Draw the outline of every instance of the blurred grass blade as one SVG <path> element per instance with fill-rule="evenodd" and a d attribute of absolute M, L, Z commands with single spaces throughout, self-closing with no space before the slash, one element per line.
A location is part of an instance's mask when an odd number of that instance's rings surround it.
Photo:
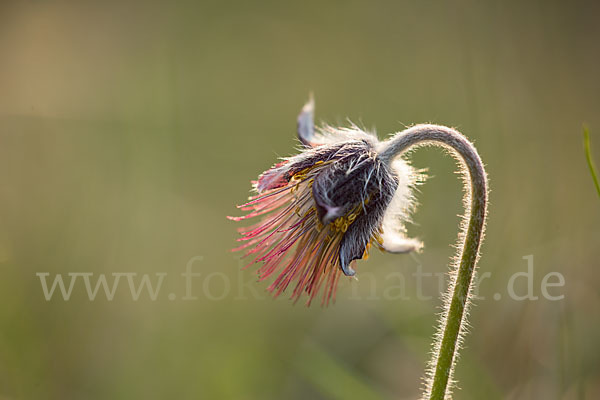
<path fill-rule="evenodd" d="M 600 186 L 595 166 L 591 154 L 590 146 L 589 129 L 585 124 L 583 127 L 584 139 L 584 144 L 587 162 L 597 191 L 600 197 Z"/>
<path fill-rule="evenodd" d="M 332 399 L 347 400 L 382 400 L 386 398 L 381 394 L 362 378 L 342 363 L 318 347 L 314 344 L 310 344 L 302 350 L 295 363 L 295 366 L 299 373 L 312 384 L 319 391 L 324 395 Z"/>

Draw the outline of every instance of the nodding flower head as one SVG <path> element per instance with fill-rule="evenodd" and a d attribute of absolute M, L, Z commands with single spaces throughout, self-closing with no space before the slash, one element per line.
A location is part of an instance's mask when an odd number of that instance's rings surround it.
<path fill-rule="evenodd" d="M 294 282 L 292 297 L 296 301 L 305 292 L 308 296 L 308 305 L 325 285 L 321 304 L 328 304 L 334 297 L 340 275 L 353 276 L 356 260 L 367 259 L 372 246 L 395 253 L 403 253 L 417 250 L 422 246 L 418 240 L 405 238 L 405 224 L 414 207 L 412 188 L 421 176 L 401 158 L 390 162 L 380 158 L 377 151 L 385 146 L 376 137 L 355 127 L 341 129 L 325 127 L 315 134 L 313 126 L 313 100 L 304 106 L 298 118 L 298 136 L 304 147 L 300 154 L 283 160 L 259 176 L 258 181 L 253 182 L 256 193 L 248 202 L 237 207 L 250 212 L 243 217 L 228 217 L 236 222 L 263 215 L 261 222 L 239 229 L 242 245 L 233 250 L 245 250 L 244 256 L 252 257 L 251 264 L 263 262 L 258 271 L 260 281 L 277 276 L 268 289 L 277 296 L 283 292 Z"/>

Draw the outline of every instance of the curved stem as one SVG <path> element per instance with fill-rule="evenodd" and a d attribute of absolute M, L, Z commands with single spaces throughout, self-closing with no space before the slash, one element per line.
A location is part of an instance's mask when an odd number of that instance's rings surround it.
<path fill-rule="evenodd" d="M 465 188 L 465 207 L 466 211 L 459 236 L 458 253 L 453 270 L 453 279 L 449 285 L 442 315 L 439 324 L 439 330 L 433 345 L 433 357 L 428 369 L 424 399 L 441 400 L 450 398 L 453 372 L 466 323 L 466 315 L 470 301 L 470 287 L 478 258 L 480 245 L 484 235 L 487 201 L 487 179 L 483 164 L 475 148 L 462 134 L 448 127 L 433 125 L 417 125 L 397 134 L 383 144 L 379 155 L 384 162 L 389 162 L 415 145 L 435 144 L 450 149 L 461 162 Z"/>

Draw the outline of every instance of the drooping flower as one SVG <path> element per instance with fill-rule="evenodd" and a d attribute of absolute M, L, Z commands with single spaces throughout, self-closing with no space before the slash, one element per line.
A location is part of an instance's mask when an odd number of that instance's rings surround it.
<path fill-rule="evenodd" d="M 383 144 L 373 135 L 353 126 L 349 128 L 334 128 L 327 126 L 315 134 L 313 122 L 314 103 L 312 99 L 304 107 L 298 118 L 298 136 L 303 145 L 302 153 L 285 159 L 263 173 L 254 184 L 255 195 L 250 197 L 248 202 L 237 207 L 250 212 L 243 217 L 228 217 L 236 222 L 263 215 L 262 220 L 248 227 L 240 228 L 242 245 L 233 250 L 245 250 L 244 257 L 251 257 L 249 265 L 263 263 L 257 272 L 260 281 L 276 276 L 268 288 L 276 297 L 293 284 L 292 299 L 297 300 L 306 292 L 308 306 L 322 289 L 322 304 L 327 304 L 334 298 L 340 274 L 353 277 L 356 260 L 368 258 L 370 246 L 397 253 L 419 250 L 421 242 L 405 237 L 405 225 L 414 207 L 412 189 L 421 176 L 401 158 L 389 163 L 378 156 L 378 150 Z"/>

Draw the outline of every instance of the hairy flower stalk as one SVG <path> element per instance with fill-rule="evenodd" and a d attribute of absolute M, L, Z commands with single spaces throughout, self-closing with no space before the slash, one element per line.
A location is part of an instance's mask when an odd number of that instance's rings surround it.
<path fill-rule="evenodd" d="M 424 145 L 439 145 L 450 150 L 460 162 L 464 180 L 466 213 L 459 233 L 458 253 L 453 266 L 453 278 L 449 286 L 438 333 L 433 348 L 434 355 L 429 367 L 424 398 L 439 400 L 450 398 L 453 371 L 464 330 L 466 315 L 469 305 L 470 287 L 478 258 L 480 244 L 484 234 L 487 198 L 487 181 L 482 162 L 472 144 L 458 132 L 450 128 L 434 125 L 417 125 L 397 134 L 387 141 L 381 142 L 372 134 L 363 131 L 354 126 L 347 128 L 325 127 L 315 133 L 313 121 L 314 104 L 311 99 L 304 107 L 298 118 L 298 135 L 303 147 L 298 155 L 284 159 L 262 174 L 254 184 L 255 195 L 238 208 L 248 212 L 246 216 L 228 218 L 238 221 L 261 216 L 262 220 L 249 227 L 239 229 L 242 245 L 233 250 L 245 250 L 244 257 L 251 257 L 249 265 L 260 263 L 258 270 L 259 280 L 275 277 L 268 289 L 277 296 L 293 284 L 292 299 L 297 300 L 304 294 L 308 295 L 307 305 L 321 292 L 323 305 L 335 298 L 337 284 L 341 275 L 354 276 L 356 261 L 367 258 L 371 245 L 395 254 L 417 251 L 423 246 L 418 240 L 407 238 L 405 225 L 414 209 L 413 187 L 423 178 L 401 156 L 408 150 Z"/>
<path fill-rule="evenodd" d="M 452 378 L 460 346 L 465 332 L 466 318 L 470 302 L 470 287 L 478 259 L 480 245 L 484 235 L 488 192 L 486 175 L 482 161 L 473 145 L 457 131 L 443 126 L 431 125 L 417 125 L 399 133 L 383 145 L 379 156 L 384 162 L 388 162 L 415 146 L 424 145 L 438 145 L 449 149 L 461 164 L 465 190 L 464 202 L 466 211 L 459 236 L 458 252 L 452 272 L 453 278 L 448 289 L 436 339 L 433 345 L 433 356 L 427 375 L 424 399 L 439 400 L 451 398 Z"/>

